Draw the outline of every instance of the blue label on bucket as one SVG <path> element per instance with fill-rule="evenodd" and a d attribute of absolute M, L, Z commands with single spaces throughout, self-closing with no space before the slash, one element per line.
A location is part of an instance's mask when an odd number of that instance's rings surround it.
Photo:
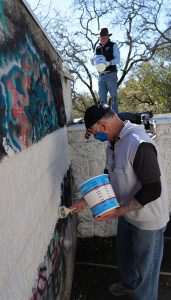
<path fill-rule="evenodd" d="M 104 55 L 96 55 L 94 58 L 94 63 L 95 65 L 100 64 L 105 64 L 106 60 L 106 59 Z"/>
<path fill-rule="evenodd" d="M 108 211 L 113 208 L 115 208 L 119 206 L 119 205 L 116 198 L 112 198 L 107 200 L 103 202 L 102 202 L 95 206 L 91 208 L 91 210 L 94 217 L 95 215 L 95 217 Z"/>
<path fill-rule="evenodd" d="M 110 183 L 109 179 L 109 175 L 107 174 L 103 174 L 101 175 L 100 175 L 89 180 L 84 183 L 79 187 L 80 191 L 82 194 L 82 196 L 84 196 L 89 192 L 95 189 L 96 188 L 98 188 L 103 185 L 108 184 Z"/>

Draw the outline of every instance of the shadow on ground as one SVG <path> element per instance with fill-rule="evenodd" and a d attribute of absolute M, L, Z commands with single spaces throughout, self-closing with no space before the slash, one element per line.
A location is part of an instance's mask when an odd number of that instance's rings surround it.
<path fill-rule="evenodd" d="M 112 300 L 116 299 L 123 300 L 131 300 L 130 296 L 119 297 L 115 297 L 111 295 L 108 291 L 108 286 L 112 283 L 118 282 L 118 278 L 117 269 L 113 267 L 116 266 L 115 253 L 115 237 L 101 238 L 103 237 L 94 237 L 90 238 L 78 239 L 77 244 L 76 258 L 74 276 L 71 298 L 71 300 Z M 164 255 L 161 268 L 160 282 L 159 287 L 159 296 L 158 300 L 171 300 L 171 276 L 165 275 L 163 273 L 171 273 L 171 226 L 170 222 L 167 228 L 165 235 L 165 244 Z M 146 300 L 152 300 L 151 298 Z"/>

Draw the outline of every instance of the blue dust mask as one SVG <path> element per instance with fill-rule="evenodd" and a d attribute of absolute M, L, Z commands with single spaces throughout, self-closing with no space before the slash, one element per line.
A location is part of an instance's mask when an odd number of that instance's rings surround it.
<path fill-rule="evenodd" d="M 98 140 L 103 142 L 108 140 L 108 137 L 106 133 L 104 132 L 97 132 L 94 136 L 94 138 Z"/>

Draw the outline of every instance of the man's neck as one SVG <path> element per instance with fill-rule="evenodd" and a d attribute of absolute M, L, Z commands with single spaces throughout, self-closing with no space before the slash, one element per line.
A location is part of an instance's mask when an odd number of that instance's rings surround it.
<path fill-rule="evenodd" d="M 110 40 L 110 38 L 108 41 L 104 43 L 100 42 L 100 44 L 104 47 Z"/>

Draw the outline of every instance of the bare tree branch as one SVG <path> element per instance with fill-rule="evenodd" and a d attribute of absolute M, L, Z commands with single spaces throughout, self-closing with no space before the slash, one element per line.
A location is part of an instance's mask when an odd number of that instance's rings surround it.
<path fill-rule="evenodd" d="M 118 43 L 120 49 L 122 62 L 119 68 L 119 72 L 120 76 L 118 80 L 118 86 L 120 86 L 131 72 L 134 66 L 137 66 L 144 62 L 152 60 L 160 49 L 168 49 L 171 44 L 171 21 L 161 27 L 161 11 L 164 19 L 163 4 L 163 0 L 129 0 L 125 1 L 121 0 L 74 0 L 72 6 L 73 10 L 68 18 L 62 17 L 58 11 L 53 19 L 45 17 L 46 21 L 45 27 L 58 49 L 61 53 L 71 73 L 75 75 L 76 82 L 81 82 L 87 88 L 95 103 L 97 102 L 97 95 L 93 88 L 93 79 L 97 78 L 97 74 L 90 65 L 90 60 L 94 52 L 98 42 L 97 33 L 101 27 L 107 27 L 114 32 L 114 41 Z M 51 2 L 50 0 L 48 12 L 49 11 Z M 109 25 L 103 25 L 107 23 Z"/>
<path fill-rule="evenodd" d="M 34 11 L 38 11 L 37 10 L 41 2 L 41 0 L 38 0 L 37 5 L 36 4 L 35 8 L 31 9 Z"/>

